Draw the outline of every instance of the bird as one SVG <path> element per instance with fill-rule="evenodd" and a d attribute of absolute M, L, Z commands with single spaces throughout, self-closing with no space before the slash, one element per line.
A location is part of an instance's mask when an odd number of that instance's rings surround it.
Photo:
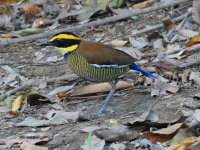
<path fill-rule="evenodd" d="M 63 56 L 71 70 L 80 77 L 86 80 L 94 82 L 107 82 L 111 85 L 111 90 L 101 105 L 101 107 L 98 112 L 94 113 L 94 116 L 98 116 L 103 113 L 105 109 L 108 102 L 113 94 L 116 90 L 116 84 L 118 80 L 118 77 L 122 75 L 130 70 L 136 70 L 140 72 L 144 75 L 150 78 L 156 79 L 157 77 L 149 72 L 143 69 L 134 63 L 135 59 L 128 54 L 111 46 L 98 42 L 84 40 L 75 34 L 70 32 L 62 32 L 54 35 L 50 38 L 48 42 L 42 44 L 40 45 L 47 46 L 53 46 L 58 48 L 58 50 Z"/>

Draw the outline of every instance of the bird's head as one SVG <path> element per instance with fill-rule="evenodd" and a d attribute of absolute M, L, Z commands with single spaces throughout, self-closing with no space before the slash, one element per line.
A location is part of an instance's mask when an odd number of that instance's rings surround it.
<path fill-rule="evenodd" d="M 80 37 L 79 37 L 76 35 L 72 33 L 68 32 L 63 32 L 59 33 L 51 37 L 51 39 L 46 43 L 42 45 L 49 46 L 54 46 L 58 48 L 59 52 L 63 55 L 74 51 L 78 48 L 81 41 Z"/>

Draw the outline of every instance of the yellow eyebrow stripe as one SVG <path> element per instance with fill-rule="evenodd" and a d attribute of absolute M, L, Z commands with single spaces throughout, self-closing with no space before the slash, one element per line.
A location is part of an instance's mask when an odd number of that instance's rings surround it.
<path fill-rule="evenodd" d="M 51 42 L 55 40 L 56 39 L 67 39 L 80 40 L 80 38 L 70 34 L 59 34 L 55 36 L 50 39 L 49 42 Z"/>

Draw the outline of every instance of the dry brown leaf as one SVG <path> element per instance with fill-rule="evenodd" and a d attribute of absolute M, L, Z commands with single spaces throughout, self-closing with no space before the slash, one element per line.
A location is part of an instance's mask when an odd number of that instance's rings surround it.
<path fill-rule="evenodd" d="M 32 15 L 30 16 L 36 16 L 40 14 L 42 10 L 39 8 L 37 4 L 25 4 L 23 7 L 23 9 L 25 13 L 26 16 Z"/>
<path fill-rule="evenodd" d="M 155 131 L 150 132 L 148 131 L 149 132 L 144 132 L 143 135 L 145 137 L 151 139 L 152 142 L 155 143 L 159 142 L 163 142 L 167 141 L 173 137 L 177 130 L 180 130 L 178 129 L 186 127 L 186 125 L 182 123 L 178 123 L 169 127 L 165 128 Z"/>
<path fill-rule="evenodd" d="M 172 145 L 168 148 L 166 149 L 169 150 L 185 150 L 186 149 L 193 144 L 198 141 L 199 141 L 199 138 L 197 137 L 190 137 L 184 140 L 179 144 Z"/>
<path fill-rule="evenodd" d="M 162 59 L 160 60 L 156 63 L 156 65 L 157 69 L 161 69 L 169 71 L 176 71 L 177 70 L 178 62 L 177 60 L 171 59 Z"/>
<path fill-rule="evenodd" d="M 74 90 L 71 94 L 70 96 L 77 96 L 89 94 L 93 94 L 101 92 L 106 92 L 110 91 L 111 87 L 110 87 L 109 83 L 99 83 L 97 84 L 89 85 L 82 87 L 79 88 Z M 134 86 L 133 84 L 126 81 L 119 81 L 116 86 L 117 90 L 127 88 L 133 87 Z"/>
<path fill-rule="evenodd" d="M 187 47 L 191 47 L 192 46 L 200 43 L 200 33 L 197 33 L 199 34 L 192 37 L 186 42 L 185 46 Z"/>

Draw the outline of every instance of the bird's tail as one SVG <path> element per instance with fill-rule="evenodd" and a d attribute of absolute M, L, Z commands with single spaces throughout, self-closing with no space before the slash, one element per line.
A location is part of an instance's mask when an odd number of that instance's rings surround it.
<path fill-rule="evenodd" d="M 157 79 L 157 77 L 150 73 L 151 72 L 146 71 L 137 65 L 136 64 L 132 64 L 131 66 L 130 64 L 130 69 L 132 69 L 140 72 L 144 75 L 150 78 Z"/>

